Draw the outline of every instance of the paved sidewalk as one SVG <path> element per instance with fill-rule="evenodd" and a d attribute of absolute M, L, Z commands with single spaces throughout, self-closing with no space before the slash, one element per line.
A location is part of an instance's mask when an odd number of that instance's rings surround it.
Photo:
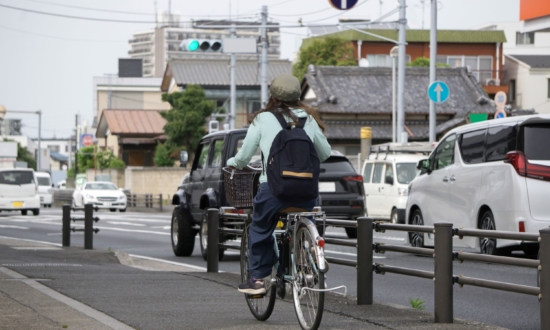
<path fill-rule="evenodd" d="M 129 257 L 126 253 L 76 248 L 63 248 L 32 242 L 0 238 L 0 329 L 244 329 L 299 329 L 291 301 L 278 299 L 272 316 L 265 322 L 257 321 L 250 313 L 243 297 L 236 289 L 241 276 L 230 273 L 207 273 L 191 268 L 154 261 Z M 353 296 L 345 298 L 327 293 L 321 329 L 503 329 L 497 327 L 461 320 L 449 325 L 435 325 L 431 313 L 401 306 L 376 304 L 369 306 L 357 306 Z"/>

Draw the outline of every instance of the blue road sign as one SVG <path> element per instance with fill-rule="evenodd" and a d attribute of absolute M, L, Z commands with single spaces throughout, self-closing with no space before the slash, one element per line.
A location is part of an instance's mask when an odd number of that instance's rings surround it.
<path fill-rule="evenodd" d="M 429 99 L 436 103 L 442 103 L 446 101 L 449 97 L 450 96 L 450 92 L 449 88 L 447 84 L 441 81 L 434 81 L 429 87 L 427 91 Z"/>
<path fill-rule="evenodd" d="M 335 8 L 341 10 L 348 10 L 355 6 L 357 4 L 358 0 L 329 0 L 329 3 Z"/>
<path fill-rule="evenodd" d="M 506 112 L 505 114 L 504 110 L 499 110 L 495 113 L 494 117 L 495 119 L 499 119 L 506 118 Z"/>

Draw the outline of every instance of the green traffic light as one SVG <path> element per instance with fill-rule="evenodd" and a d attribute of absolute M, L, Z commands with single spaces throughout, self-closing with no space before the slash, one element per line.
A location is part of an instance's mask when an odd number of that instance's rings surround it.
<path fill-rule="evenodd" d="M 199 48 L 199 44 L 198 40 L 193 39 L 188 42 L 188 50 L 191 51 L 195 51 Z"/>

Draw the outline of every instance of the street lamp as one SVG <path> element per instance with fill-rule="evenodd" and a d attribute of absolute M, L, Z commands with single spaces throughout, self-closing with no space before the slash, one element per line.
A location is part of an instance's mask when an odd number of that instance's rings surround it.
<path fill-rule="evenodd" d="M 390 51 L 390 55 L 392 62 L 392 142 L 395 143 L 396 141 L 396 102 L 395 98 L 396 94 L 396 79 L 395 75 L 396 71 L 396 60 L 398 56 L 398 52 L 399 48 L 398 46 L 394 46 Z"/>
<path fill-rule="evenodd" d="M 7 112 L 22 113 L 37 114 L 39 118 L 38 129 L 38 142 L 37 163 L 37 171 L 40 171 L 41 167 L 41 114 L 42 114 L 41 110 L 36 110 L 38 111 L 33 110 L 29 111 L 30 110 L 10 110 L 8 111 L 5 106 L 1 105 L 0 106 L 0 118 L 3 118 L 6 114 Z"/>

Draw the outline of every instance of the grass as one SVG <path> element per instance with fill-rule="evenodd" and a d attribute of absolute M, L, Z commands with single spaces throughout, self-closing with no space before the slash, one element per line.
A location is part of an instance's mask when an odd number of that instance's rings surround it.
<path fill-rule="evenodd" d="M 425 309 L 424 305 L 424 301 L 423 301 L 418 298 L 415 299 L 409 298 L 409 300 L 411 307 L 419 310 L 423 310 Z"/>

